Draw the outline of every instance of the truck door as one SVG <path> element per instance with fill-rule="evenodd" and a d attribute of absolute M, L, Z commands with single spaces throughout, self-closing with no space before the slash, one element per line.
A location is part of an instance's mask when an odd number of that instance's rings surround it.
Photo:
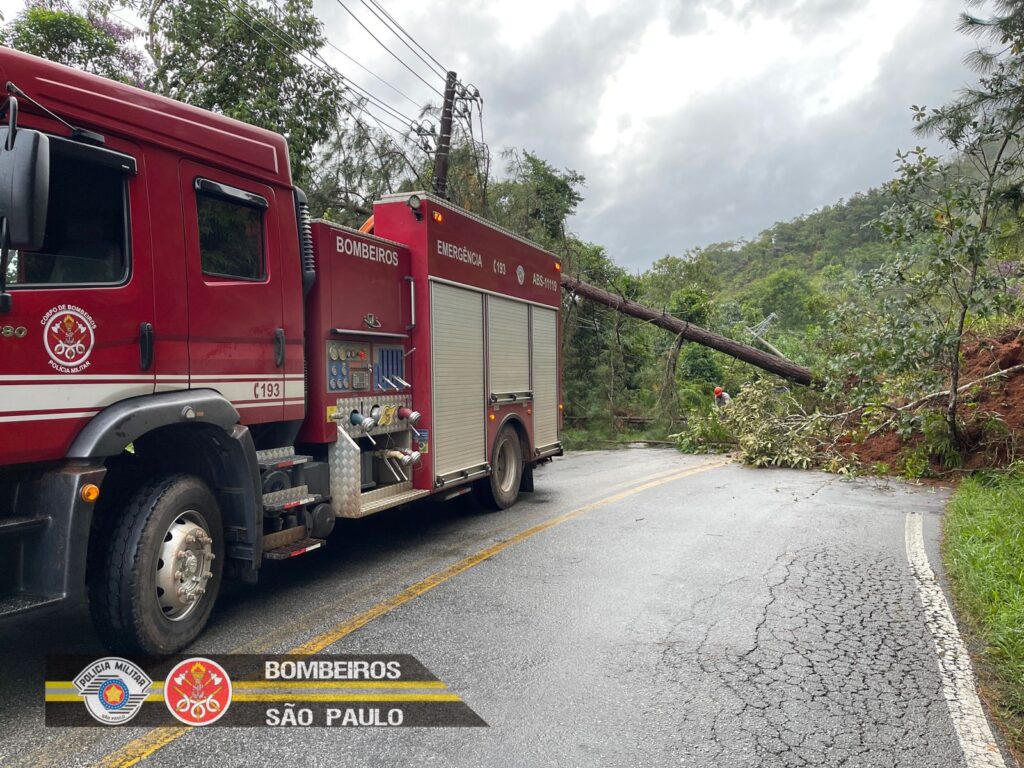
<path fill-rule="evenodd" d="M 148 202 L 143 157 L 137 146 L 112 138 L 103 149 L 51 136 L 50 191 L 45 236 L 38 251 L 12 252 L 7 277 L 12 300 L 11 312 L 0 316 L 0 451 L 4 464 L 62 458 L 80 429 L 102 409 L 121 400 L 154 392 L 154 372 L 150 346 L 154 309 Z"/>
<path fill-rule="evenodd" d="M 232 174 L 186 161 L 182 163 L 181 177 L 187 263 L 189 375 L 190 388 L 214 388 L 233 403 L 239 412 L 243 423 L 252 424 L 283 420 L 285 391 L 284 381 L 286 340 L 284 332 L 280 240 L 277 212 L 280 203 L 271 187 Z"/>

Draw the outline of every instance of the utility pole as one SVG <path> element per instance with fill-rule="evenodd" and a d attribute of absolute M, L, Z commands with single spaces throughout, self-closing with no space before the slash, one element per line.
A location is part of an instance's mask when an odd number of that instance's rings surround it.
<path fill-rule="evenodd" d="M 621 313 L 640 319 L 667 330 L 685 339 L 711 348 L 805 386 L 810 385 L 815 381 L 811 371 L 783 357 L 774 355 L 678 319 L 661 311 L 655 310 L 563 274 L 561 280 L 563 290 L 609 307 Z"/>
<path fill-rule="evenodd" d="M 756 341 L 760 342 L 767 350 L 781 358 L 785 357 L 780 351 L 764 339 L 763 336 L 768 327 L 777 319 L 777 314 L 773 312 L 752 328 L 748 327 L 746 329 Z"/>
<path fill-rule="evenodd" d="M 446 81 L 438 144 L 435 157 L 433 185 L 435 194 L 442 198 L 447 199 L 447 185 L 453 116 L 453 110 L 457 78 L 455 71 L 448 71 Z"/>

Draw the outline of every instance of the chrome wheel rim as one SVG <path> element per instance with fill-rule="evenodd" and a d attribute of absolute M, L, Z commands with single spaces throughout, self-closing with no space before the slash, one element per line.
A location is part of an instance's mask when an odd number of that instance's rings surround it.
<path fill-rule="evenodd" d="M 517 459 L 512 441 L 506 438 L 499 447 L 494 470 L 498 481 L 498 485 L 502 492 L 506 493 L 512 490 L 515 480 L 515 476 L 517 465 Z"/>
<path fill-rule="evenodd" d="M 171 621 L 181 621 L 190 615 L 200 603 L 212 574 L 212 565 L 215 557 L 208 526 L 202 514 L 195 510 L 188 510 L 179 514 L 169 526 L 163 537 L 156 568 L 156 595 L 164 616 Z"/>

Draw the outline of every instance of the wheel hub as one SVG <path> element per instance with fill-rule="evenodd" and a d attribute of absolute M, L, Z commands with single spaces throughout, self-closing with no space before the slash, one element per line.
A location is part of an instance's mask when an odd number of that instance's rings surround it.
<path fill-rule="evenodd" d="M 164 535 L 159 555 L 156 576 L 156 590 L 159 603 L 166 618 L 177 622 L 190 614 L 200 602 L 206 591 L 207 583 L 212 576 L 212 564 L 215 556 L 212 550 L 212 540 L 203 517 L 196 511 L 187 511 L 178 516 L 171 524 Z"/>
<path fill-rule="evenodd" d="M 515 479 L 516 460 L 511 442 L 506 440 L 500 445 L 495 464 L 495 472 L 497 476 L 499 485 L 503 492 L 508 492 L 511 488 Z"/>

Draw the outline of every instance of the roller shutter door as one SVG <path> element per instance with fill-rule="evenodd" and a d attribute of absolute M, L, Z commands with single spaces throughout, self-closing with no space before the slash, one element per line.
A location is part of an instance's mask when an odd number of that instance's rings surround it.
<path fill-rule="evenodd" d="M 486 464 L 483 322 L 483 297 L 481 293 L 432 282 L 431 295 L 433 378 L 433 441 L 435 475 L 444 475 Z"/>
<path fill-rule="evenodd" d="M 521 393 L 530 390 L 529 320 L 527 304 L 488 295 L 487 300 L 487 326 L 490 393 L 498 394 Z"/>
<path fill-rule="evenodd" d="M 531 306 L 532 356 L 532 385 L 534 401 L 534 442 L 536 448 L 542 449 L 558 442 L 558 382 L 557 359 L 557 313 L 553 310 Z"/>

